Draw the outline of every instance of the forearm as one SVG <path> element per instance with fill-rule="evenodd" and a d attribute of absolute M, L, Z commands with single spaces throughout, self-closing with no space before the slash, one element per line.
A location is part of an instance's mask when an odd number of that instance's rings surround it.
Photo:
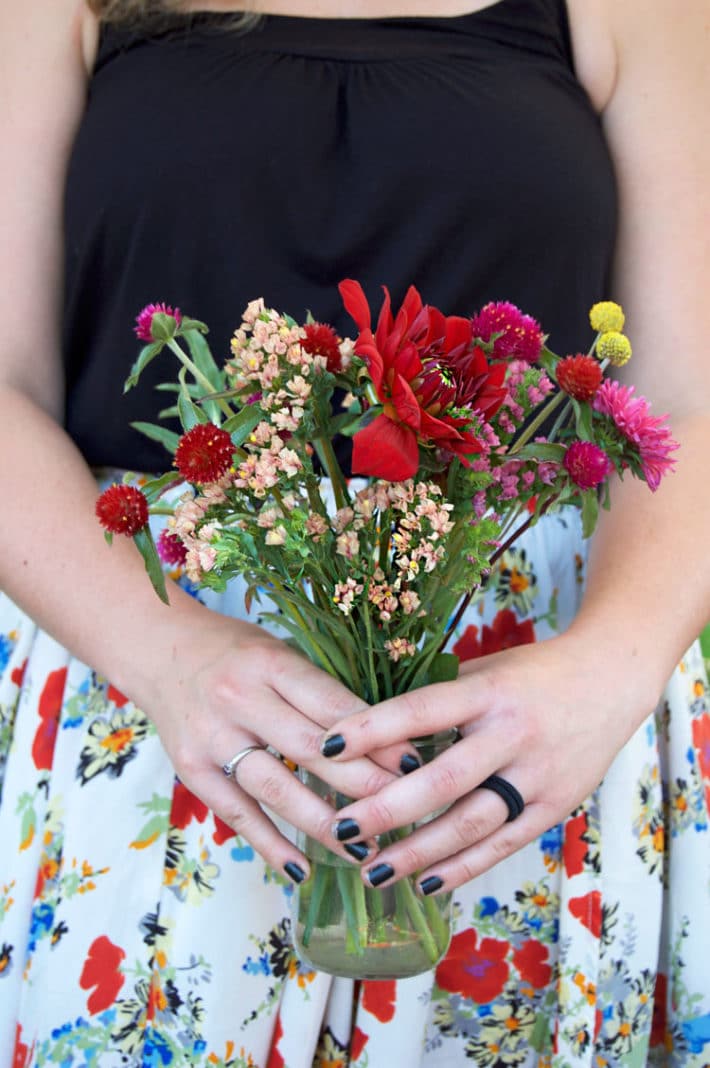
<path fill-rule="evenodd" d="M 158 644 L 165 648 L 181 619 L 199 614 L 200 627 L 204 627 L 206 611 L 176 587 L 170 589 L 171 607 L 164 606 L 155 595 L 135 546 L 126 538 L 116 538 L 109 548 L 93 511 L 98 491 L 90 470 L 65 432 L 22 393 L 4 387 L 0 393 L 3 416 L 0 431 L 3 519 L 0 529 L 0 587 L 48 632 L 130 695 L 150 693 L 151 660 Z"/>
<path fill-rule="evenodd" d="M 649 702 L 655 702 L 678 659 L 710 617 L 710 553 L 706 539 L 710 523 L 710 499 L 707 493 L 707 464 L 710 453 L 710 416 L 691 415 L 671 421 L 673 433 L 681 444 L 676 471 L 663 479 L 656 493 L 628 475 L 613 485 L 611 510 L 602 514 L 591 548 L 588 583 L 582 608 L 570 631 L 595 651 L 604 671 L 633 673 L 640 691 Z"/>

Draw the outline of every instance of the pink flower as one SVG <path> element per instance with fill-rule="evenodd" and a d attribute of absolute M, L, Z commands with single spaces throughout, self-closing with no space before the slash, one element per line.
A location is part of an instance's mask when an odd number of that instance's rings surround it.
<path fill-rule="evenodd" d="M 140 340 L 150 343 L 155 340 L 152 333 L 153 316 L 158 313 L 173 317 L 177 328 L 181 325 L 182 317 L 180 310 L 161 302 L 159 303 L 152 303 L 143 308 L 136 319 L 135 333 Z"/>
<path fill-rule="evenodd" d="M 186 547 L 178 536 L 166 529 L 164 529 L 160 534 L 156 544 L 157 553 L 161 561 L 169 565 L 176 566 L 184 564 L 187 553 Z"/>
<path fill-rule="evenodd" d="M 539 324 L 530 316 L 523 313 L 514 304 L 507 302 L 489 302 L 472 319 L 473 336 L 487 342 L 495 334 L 501 334 L 493 343 L 493 359 L 498 360 L 516 358 L 532 364 L 539 358 L 543 343 L 543 334 Z"/>
<path fill-rule="evenodd" d="M 668 416 L 652 416 L 647 400 L 642 396 L 634 396 L 634 387 L 622 385 L 616 381 L 606 380 L 599 388 L 593 399 L 594 410 L 610 417 L 621 434 L 638 449 L 641 467 L 647 483 L 653 492 L 657 489 L 662 477 L 676 465 L 670 454 L 680 446 L 671 436 L 670 428 L 663 422 Z"/>
<path fill-rule="evenodd" d="M 581 489 L 585 490 L 593 488 L 603 481 L 609 473 L 612 467 L 610 460 L 604 451 L 593 442 L 575 441 L 568 448 L 563 461 L 563 465 L 568 472 L 572 481 Z"/>

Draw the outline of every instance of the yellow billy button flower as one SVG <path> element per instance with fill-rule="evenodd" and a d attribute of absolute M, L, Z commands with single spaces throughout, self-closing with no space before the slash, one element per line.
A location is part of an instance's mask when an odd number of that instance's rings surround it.
<path fill-rule="evenodd" d="M 598 333 L 619 332 L 623 330 L 625 319 L 624 313 L 620 305 L 611 301 L 604 301 L 595 304 L 590 311 L 590 322 L 593 329 Z"/>
<path fill-rule="evenodd" d="M 596 354 L 600 360 L 607 360 L 616 367 L 620 367 L 627 363 L 632 354 L 632 349 L 628 338 L 623 334 L 617 331 L 607 331 L 600 336 L 596 348 Z"/>

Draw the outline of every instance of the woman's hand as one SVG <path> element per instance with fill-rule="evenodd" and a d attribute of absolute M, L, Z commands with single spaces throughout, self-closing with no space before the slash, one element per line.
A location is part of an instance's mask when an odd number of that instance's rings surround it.
<path fill-rule="evenodd" d="M 164 662 L 148 692 L 131 694 L 154 722 L 181 781 L 233 829 L 246 839 L 272 866 L 299 881 L 308 871 L 307 861 L 262 809 L 261 804 L 347 859 L 358 862 L 375 853 L 377 844 L 370 840 L 367 855 L 361 842 L 337 843 L 330 833 L 337 811 L 301 783 L 287 765 L 267 751 L 252 751 L 239 762 L 234 779 L 225 775 L 222 767 L 247 746 L 269 746 L 291 761 L 305 767 L 349 795 L 360 798 L 381 789 L 394 779 L 403 746 L 376 754 L 378 763 L 363 757 L 335 765 L 319 752 L 324 729 L 338 719 L 368 707 L 343 685 L 257 625 L 230 619 L 190 604 L 186 613 L 168 621 L 168 633 L 160 639 L 161 654 L 154 654 L 154 664 Z"/>
<path fill-rule="evenodd" d="M 599 649 L 568 633 L 550 641 L 518 647 L 464 664 L 457 681 L 429 686 L 356 713 L 332 726 L 326 737 L 341 736 L 345 744 L 336 760 L 356 758 L 378 747 L 458 726 L 463 738 L 429 764 L 340 811 L 334 835 L 372 837 L 420 819 L 449 805 L 448 811 L 403 840 L 386 847 L 364 867 L 363 876 L 378 886 L 417 871 L 423 892 L 449 891 L 487 870 L 567 816 L 598 785 L 617 752 L 656 701 L 638 691 L 619 657 L 617 672 L 612 662 L 600 663 Z M 490 775 L 497 773 L 515 786 L 526 802 L 522 815 L 509 823 L 506 803 L 493 791 L 477 787 Z"/>

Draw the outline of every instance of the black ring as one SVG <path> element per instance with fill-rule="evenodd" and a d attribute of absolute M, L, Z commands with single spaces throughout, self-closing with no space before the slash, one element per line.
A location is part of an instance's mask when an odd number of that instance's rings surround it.
<path fill-rule="evenodd" d="M 525 804 L 520 792 L 509 781 L 494 773 L 478 785 L 481 787 L 491 790 L 504 800 L 508 809 L 508 816 L 505 822 L 510 822 L 516 819 L 523 811 Z"/>

